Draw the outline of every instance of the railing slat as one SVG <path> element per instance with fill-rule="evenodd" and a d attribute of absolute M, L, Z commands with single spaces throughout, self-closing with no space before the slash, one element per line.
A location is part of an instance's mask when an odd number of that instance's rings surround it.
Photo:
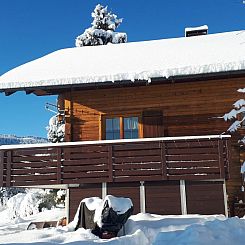
<path fill-rule="evenodd" d="M 6 187 L 10 187 L 11 185 L 11 172 L 12 156 L 12 152 L 13 151 L 9 150 L 7 152 L 7 163 L 6 170 L 7 168 L 6 175 Z"/>
<path fill-rule="evenodd" d="M 220 178 L 224 179 L 225 178 L 225 174 L 224 161 L 223 146 L 223 142 L 222 140 L 218 140 L 218 146 L 219 162 L 220 174 Z"/>
<path fill-rule="evenodd" d="M 108 182 L 113 182 L 113 147 L 112 145 L 108 145 L 108 162 L 109 174 L 109 178 Z"/>
<path fill-rule="evenodd" d="M 162 142 L 160 143 L 161 147 L 161 160 L 162 174 L 162 178 L 163 180 L 167 180 L 167 169 L 166 154 L 166 146 L 165 142 Z"/>
<path fill-rule="evenodd" d="M 61 184 L 62 183 L 61 178 L 61 171 L 62 155 L 62 148 L 60 147 L 58 148 L 57 149 L 57 184 Z"/>

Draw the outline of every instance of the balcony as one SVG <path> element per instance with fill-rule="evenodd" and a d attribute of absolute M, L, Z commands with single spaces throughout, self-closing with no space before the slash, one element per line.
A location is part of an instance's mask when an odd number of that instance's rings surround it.
<path fill-rule="evenodd" d="M 229 165 L 230 159 L 229 146 L 230 136 L 224 135 L 220 136 L 214 135 L 209 136 L 169 137 L 126 140 L 122 140 L 75 142 L 52 144 L 15 145 L 0 146 L 0 185 L 1 187 L 72 184 L 114 182 L 152 181 L 163 180 L 196 180 L 225 179 L 229 179 Z"/>

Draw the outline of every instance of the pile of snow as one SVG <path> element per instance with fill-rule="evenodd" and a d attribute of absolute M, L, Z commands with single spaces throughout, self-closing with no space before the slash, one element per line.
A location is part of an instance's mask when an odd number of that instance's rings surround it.
<path fill-rule="evenodd" d="M 59 195 L 63 202 L 65 198 L 65 191 L 60 191 L 58 196 L 55 191 L 48 189 L 24 189 L 16 188 L 16 192 L 12 192 L 14 188 L 10 188 L 6 189 L 3 189 L 3 193 L 7 195 L 2 194 L 0 206 L 0 210 L 8 214 L 8 219 L 22 218 L 29 217 L 29 216 L 37 214 L 43 210 L 52 209 L 58 206 L 64 207 L 64 203 L 59 200 Z M 19 191 L 21 193 L 16 193 Z"/>
<path fill-rule="evenodd" d="M 40 230 L 26 230 L 30 222 L 41 221 L 53 221 L 58 220 L 65 216 L 65 208 L 58 208 L 44 211 L 39 213 L 33 212 L 33 214 L 25 217 L 19 217 L 12 219 L 13 215 L 9 213 L 9 208 L 0 212 L 0 244 L 10 244 L 21 245 L 26 244 L 41 245 L 65 244 L 76 245 L 106 244 L 115 245 L 121 244 L 134 245 L 160 245 L 164 244 L 173 245 L 182 245 L 186 244 L 191 245 L 208 245 L 212 244 L 219 245 L 226 245 L 230 244 L 237 245 L 243 245 L 245 240 L 245 219 L 240 219 L 236 217 L 228 218 L 222 215 L 164 215 L 147 214 L 140 213 L 136 215 L 132 215 L 128 220 L 125 226 L 125 235 L 121 229 L 118 237 L 107 240 L 98 237 L 92 234 L 90 230 L 86 230 L 82 228 L 75 231 L 68 226 L 62 227 L 53 227 Z M 89 208 L 93 210 L 103 203 L 100 198 L 88 198 L 84 200 Z M 18 194 L 10 203 L 16 207 L 11 210 L 24 209 L 20 204 L 23 199 L 24 200 L 23 196 Z M 30 207 L 33 202 L 35 195 L 33 191 L 26 199 L 26 201 Z M 126 200 L 121 199 L 124 204 L 121 204 L 120 213 L 126 206 Z M 115 205 L 115 199 L 108 197 L 111 205 Z"/>
<path fill-rule="evenodd" d="M 133 245 L 158 245 L 162 244 L 175 245 L 183 244 L 194 245 L 208 245 L 212 244 L 219 245 L 226 245 L 230 244 L 237 245 L 243 245 L 245 238 L 245 220 L 237 218 L 226 218 L 223 216 L 204 216 L 200 215 L 172 216 L 163 216 L 151 214 L 139 214 L 131 216 L 125 226 L 125 235 L 121 233 L 118 237 L 107 240 L 101 239 L 91 233 L 91 231 L 81 228 L 76 231 L 70 231 L 66 227 L 48 228 L 41 230 L 26 230 L 30 221 L 45 221 L 56 220 L 64 216 L 64 210 L 58 209 L 43 212 L 28 218 L 11 221 L 2 213 L 0 213 L 1 217 L 0 224 L 0 244 L 12 244 L 19 245 L 29 243 L 36 245 L 41 244 L 45 245 L 60 244 L 85 245 L 98 244 L 98 243 L 114 245 L 122 244 Z"/>
<path fill-rule="evenodd" d="M 123 214 L 129 210 L 133 206 L 132 202 L 130 198 L 118 197 L 113 196 L 111 195 L 107 195 L 104 200 L 104 203 L 108 202 L 109 209 L 110 208 L 111 208 L 118 214 Z"/>
<path fill-rule="evenodd" d="M 78 84 L 123 81 L 127 80 L 132 81 L 139 79 L 147 80 L 149 81 L 153 78 L 177 76 L 232 71 L 245 70 L 245 31 L 230 32 L 192 37 L 175 38 L 170 39 L 119 44 L 81 47 L 63 49 L 18 67 L 6 73 L 0 77 L 0 91 L 11 88 L 18 88 L 44 86 L 73 85 Z"/>
<path fill-rule="evenodd" d="M 31 215 L 39 213 L 39 205 L 41 200 L 39 191 L 34 192 L 32 191 L 33 192 L 23 193 L 19 193 L 16 195 L 10 198 L 7 203 L 7 210 L 9 214 L 9 217 L 12 219 L 19 217 L 23 218 Z"/>

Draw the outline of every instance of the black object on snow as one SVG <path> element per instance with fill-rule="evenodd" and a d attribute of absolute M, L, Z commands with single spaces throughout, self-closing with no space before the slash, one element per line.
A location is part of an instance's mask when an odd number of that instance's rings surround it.
<path fill-rule="evenodd" d="M 108 200 L 106 200 L 104 204 L 104 205 L 101 216 L 102 225 L 100 228 L 97 224 L 95 228 L 95 229 L 92 230 L 92 233 L 101 238 L 109 238 L 117 236 L 118 233 L 120 229 L 121 229 L 133 212 L 133 206 L 126 211 L 125 213 L 121 214 L 119 214 L 110 207 L 109 208 Z"/>
<path fill-rule="evenodd" d="M 78 222 L 75 228 L 76 231 L 78 228 L 91 229 L 91 230 L 95 229 L 96 225 L 96 223 L 94 221 L 95 210 L 89 210 L 86 205 L 82 200 L 79 206 L 79 211 Z"/>
<path fill-rule="evenodd" d="M 101 238 L 105 238 L 105 239 L 109 238 L 116 237 L 118 233 L 123 226 L 131 215 L 132 215 L 133 211 L 133 206 L 126 211 L 126 212 L 122 214 L 118 214 L 113 208 L 109 207 L 108 200 L 104 201 L 104 206 L 102 210 L 101 217 L 101 227 L 99 227 L 97 223 L 94 222 L 94 220 L 95 210 L 89 210 L 86 205 L 85 202 L 82 201 L 79 206 L 79 211 L 78 222 L 75 229 L 76 230 L 79 228 L 91 229 L 93 234 Z"/>

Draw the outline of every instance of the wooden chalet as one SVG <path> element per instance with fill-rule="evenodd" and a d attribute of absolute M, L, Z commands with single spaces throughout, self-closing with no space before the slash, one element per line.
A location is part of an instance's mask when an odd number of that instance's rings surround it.
<path fill-rule="evenodd" d="M 70 220 L 74 217 L 75 211 L 81 199 L 92 196 L 103 197 L 107 194 L 130 197 L 134 204 L 134 213 L 147 212 L 161 214 L 217 214 L 234 215 L 234 205 L 243 198 L 240 169 L 244 154 L 238 143 L 239 136 L 245 132 L 243 128 L 231 137 L 225 133 L 230 124 L 221 119 L 223 115 L 231 110 L 233 103 L 241 97 L 237 90 L 245 85 L 245 31 L 234 32 L 163 40 L 91 47 L 74 48 L 61 50 L 12 70 L 0 77 L 0 91 L 8 95 L 18 91 L 23 91 L 41 96 L 53 94 L 57 94 L 60 108 L 65 111 L 65 143 L 4 146 L 0 146 L 0 186 L 38 186 L 64 188 L 68 190 L 68 206 Z"/>

